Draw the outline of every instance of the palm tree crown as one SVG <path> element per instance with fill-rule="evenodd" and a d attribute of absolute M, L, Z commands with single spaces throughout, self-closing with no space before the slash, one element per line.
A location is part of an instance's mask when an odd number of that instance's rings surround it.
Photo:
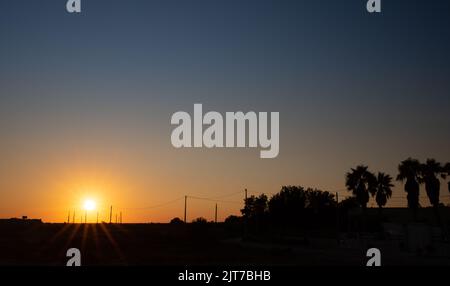
<path fill-rule="evenodd" d="M 376 179 L 374 175 L 369 171 L 367 166 L 360 165 L 355 168 L 352 168 L 350 172 L 346 174 L 346 185 L 347 189 L 353 193 L 360 205 L 365 209 L 369 200 L 369 192 L 371 192 L 375 184 Z"/>
<path fill-rule="evenodd" d="M 402 181 L 406 180 L 404 189 L 407 193 L 408 207 L 416 210 L 419 206 L 419 190 L 420 188 L 419 183 L 420 167 L 420 163 L 417 159 L 408 158 L 400 163 L 398 167 L 399 174 L 397 176 L 397 181 Z"/>
<path fill-rule="evenodd" d="M 440 186 L 440 182 L 438 176 L 442 174 L 444 177 L 444 170 L 440 163 L 435 161 L 434 159 L 427 159 L 426 163 L 421 165 L 421 176 L 420 181 L 425 183 L 426 192 L 431 204 L 435 207 L 439 205 Z"/>
<path fill-rule="evenodd" d="M 377 176 L 375 186 L 372 190 L 372 195 L 375 196 L 376 201 L 378 206 L 381 208 L 386 205 L 387 201 L 392 195 L 392 187 L 394 186 L 392 183 L 393 178 L 389 175 L 381 172 L 379 172 Z"/>

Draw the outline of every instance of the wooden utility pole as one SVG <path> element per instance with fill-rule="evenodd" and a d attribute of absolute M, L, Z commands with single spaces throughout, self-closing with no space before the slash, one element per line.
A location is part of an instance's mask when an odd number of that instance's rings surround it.
<path fill-rule="evenodd" d="M 336 223 L 337 239 L 339 243 L 340 222 L 339 217 L 339 199 L 338 192 L 336 192 Z"/>
<path fill-rule="evenodd" d="M 112 206 L 111 204 L 110 211 L 110 220 L 109 222 L 111 225 L 112 221 Z"/>
<path fill-rule="evenodd" d="M 186 220 L 187 208 L 187 197 L 185 194 L 185 198 L 184 211 L 184 221 L 186 224 Z"/>
<path fill-rule="evenodd" d="M 215 205 L 215 223 L 217 223 L 217 202 Z"/>
<path fill-rule="evenodd" d="M 248 223 L 248 219 L 246 213 L 244 213 L 245 218 L 244 219 L 244 237 L 247 237 L 247 231 Z M 247 190 L 245 187 L 245 192 L 244 205 L 244 209 L 245 211 L 247 200 Z"/>

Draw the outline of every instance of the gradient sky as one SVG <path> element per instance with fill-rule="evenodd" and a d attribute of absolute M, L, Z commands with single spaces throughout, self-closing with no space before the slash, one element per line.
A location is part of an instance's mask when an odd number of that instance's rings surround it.
<path fill-rule="evenodd" d="M 310 186 L 348 195 L 344 185 L 345 172 L 363 162 L 373 171 L 384 171 L 396 177 L 398 163 L 410 156 L 420 159 L 434 158 L 442 162 L 450 161 L 450 1 L 382 1 L 383 14 L 367 14 L 364 0 L 338 1 L 182 0 L 82 0 L 82 14 L 70 14 L 65 11 L 65 0 L 0 0 L 0 217 L 29 216 L 51 221 L 66 220 L 68 209 L 79 209 L 83 198 L 93 197 L 99 205 L 101 219 L 106 220 L 109 204 L 124 212 L 124 221 L 167 221 L 176 216 L 183 217 L 183 196 L 218 197 L 248 188 L 250 194 L 277 192 L 283 184 Z M 174 149 L 170 141 L 170 116 L 178 110 L 192 112 L 194 103 L 202 103 L 204 111 L 280 111 L 280 155 L 275 159 L 259 159 L 259 149 Z M 201 216 L 213 219 L 214 201 L 189 200 L 188 220 Z M 221 198 L 218 220 L 239 212 L 243 197 L 243 193 Z M 405 193 L 398 183 L 390 206 L 405 206 Z M 443 202 L 450 203 L 445 184 L 441 190 Z M 146 208 L 174 201 L 158 208 Z"/>

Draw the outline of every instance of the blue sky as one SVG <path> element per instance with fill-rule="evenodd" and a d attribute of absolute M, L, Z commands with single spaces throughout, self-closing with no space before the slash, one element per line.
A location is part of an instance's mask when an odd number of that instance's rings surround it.
<path fill-rule="evenodd" d="M 262 191 L 277 191 L 282 184 L 312 185 L 331 190 L 343 190 L 345 171 L 357 164 L 366 163 L 374 171 L 386 171 L 395 177 L 397 164 L 408 156 L 424 159 L 431 157 L 443 162 L 450 161 L 450 117 L 448 112 L 450 105 L 450 3 L 446 1 L 383 1 L 382 14 L 367 14 L 363 0 L 277 1 L 236 0 L 222 1 L 198 0 L 184 1 L 94 0 L 82 1 L 82 13 L 78 15 L 65 13 L 65 0 L 0 0 L 0 120 L 2 169 L 0 195 L 7 197 L 9 190 L 32 195 L 29 185 L 17 182 L 18 173 L 28 181 L 39 176 L 34 171 L 51 157 L 68 159 L 52 161 L 49 178 L 59 177 L 55 172 L 77 161 L 77 169 L 87 165 L 97 170 L 117 165 L 128 170 L 139 170 L 128 175 L 127 182 L 138 181 L 136 189 L 152 188 L 145 175 L 146 171 L 158 174 L 160 180 L 198 164 L 204 164 L 203 177 L 187 176 L 179 182 L 193 190 L 212 195 L 225 191 L 218 186 L 211 190 L 206 182 L 228 183 L 233 189 L 246 185 Z M 280 156 L 275 160 L 262 162 L 254 151 L 173 150 L 170 141 L 170 115 L 179 110 L 192 111 L 193 103 L 203 103 L 204 110 L 227 111 L 280 111 Z M 144 191 L 130 192 L 137 197 L 144 196 Z M 245 176 L 240 168 L 251 171 Z"/>

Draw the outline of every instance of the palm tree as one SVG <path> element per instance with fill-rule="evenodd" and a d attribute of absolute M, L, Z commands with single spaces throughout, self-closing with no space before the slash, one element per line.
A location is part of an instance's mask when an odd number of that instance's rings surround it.
<path fill-rule="evenodd" d="M 362 230 L 365 231 L 366 227 L 366 212 L 367 204 L 369 200 L 369 192 L 372 194 L 376 179 L 374 175 L 368 171 L 368 167 L 363 165 L 359 165 L 354 170 L 352 167 L 351 172 L 346 173 L 346 186 L 348 190 L 352 192 L 355 197 L 357 202 L 362 208 Z"/>
<path fill-rule="evenodd" d="M 446 163 L 445 167 L 444 168 L 444 169 L 446 173 L 446 174 L 450 176 L 450 163 Z M 450 180 L 448 183 L 448 190 L 450 193 Z"/>
<path fill-rule="evenodd" d="M 399 174 L 397 176 L 397 181 L 402 181 L 406 180 L 405 184 L 404 189 L 407 194 L 408 207 L 412 210 L 414 220 L 418 219 L 417 218 L 417 210 L 419 206 L 419 193 L 420 187 L 419 183 L 420 167 L 420 163 L 417 159 L 408 158 L 400 163 L 398 167 Z"/>
<path fill-rule="evenodd" d="M 352 192 L 358 202 L 364 211 L 366 209 L 369 198 L 369 192 L 374 186 L 376 179 L 372 173 L 368 171 L 368 166 L 360 165 L 355 168 L 352 168 L 351 171 L 346 174 L 346 186 L 348 190 Z"/>
<path fill-rule="evenodd" d="M 444 180 L 446 177 L 445 171 L 439 162 L 437 162 L 433 159 L 427 159 L 426 163 L 421 165 L 421 172 L 422 176 L 421 180 L 425 183 L 426 192 L 434 211 L 436 219 L 438 226 L 443 227 L 441 218 L 439 211 L 440 182 L 438 176 L 440 175 Z M 443 228 L 443 233 L 444 237 L 446 236 L 445 229 Z"/>
<path fill-rule="evenodd" d="M 420 181 L 424 182 L 427 195 L 429 199 L 431 205 L 435 208 L 437 208 L 439 204 L 440 188 L 440 182 L 437 176 L 441 175 L 444 179 L 445 177 L 444 170 L 440 163 L 435 161 L 434 159 L 427 159 L 426 163 L 421 165 L 421 176 Z"/>
<path fill-rule="evenodd" d="M 386 205 L 387 201 L 392 195 L 392 187 L 394 186 L 392 183 L 393 178 L 389 175 L 381 172 L 379 172 L 376 179 L 375 188 L 371 189 L 372 193 L 372 196 L 374 196 L 381 212 L 382 207 Z"/>

